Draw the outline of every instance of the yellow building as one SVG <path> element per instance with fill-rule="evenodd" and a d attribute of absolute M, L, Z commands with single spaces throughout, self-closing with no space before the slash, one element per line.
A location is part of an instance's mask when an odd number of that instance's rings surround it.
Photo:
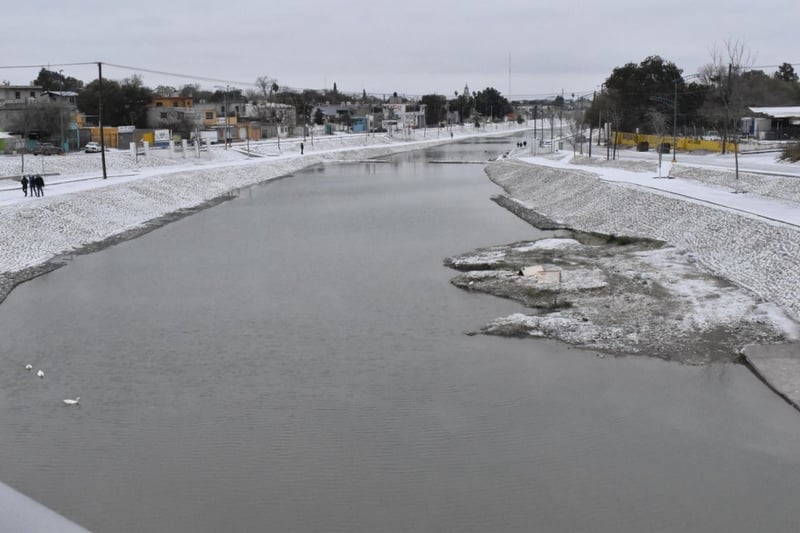
<path fill-rule="evenodd" d="M 193 97 L 153 97 L 148 107 L 159 107 L 182 108 L 191 108 L 193 104 Z"/>

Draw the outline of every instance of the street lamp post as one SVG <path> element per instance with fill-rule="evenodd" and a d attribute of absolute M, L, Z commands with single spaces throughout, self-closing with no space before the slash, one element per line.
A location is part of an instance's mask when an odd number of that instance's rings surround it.
<path fill-rule="evenodd" d="M 677 116 L 677 78 L 674 83 L 673 109 L 673 155 L 672 162 L 675 163 L 676 161 L 676 155 L 677 145 L 676 138 Z"/>
<path fill-rule="evenodd" d="M 225 89 L 224 98 L 225 123 L 225 149 L 228 150 L 229 134 L 229 117 L 228 100 L 228 96 L 229 86 L 226 85 Z"/>
<path fill-rule="evenodd" d="M 107 171 L 105 153 L 105 145 L 103 121 L 103 106 L 102 83 L 102 62 L 98 62 L 98 120 L 100 140 L 101 160 L 102 165 L 103 179 L 107 179 Z"/>
<path fill-rule="evenodd" d="M 60 139 L 61 149 L 64 150 L 64 139 L 63 116 L 63 111 L 64 85 L 63 70 L 59 70 L 60 80 L 61 89 L 59 97 L 59 111 L 60 133 Z"/>

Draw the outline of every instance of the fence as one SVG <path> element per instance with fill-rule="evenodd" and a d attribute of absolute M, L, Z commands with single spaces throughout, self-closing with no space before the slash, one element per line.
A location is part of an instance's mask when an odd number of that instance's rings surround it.
<path fill-rule="evenodd" d="M 669 143 L 672 149 L 673 137 L 670 135 L 655 135 L 621 132 L 612 132 L 616 136 L 616 141 L 617 145 L 631 146 L 636 146 L 641 142 L 647 142 L 651 147 L 655 147 L 662 143 Z M 722 152 L 722 141 L 706 140 L 690 137 L 679 137 L 674 140 L 678 151 L 701 151 Z M 726 152 L 734 152 L 734 143 L 729 141 L 726 145 Z"/>

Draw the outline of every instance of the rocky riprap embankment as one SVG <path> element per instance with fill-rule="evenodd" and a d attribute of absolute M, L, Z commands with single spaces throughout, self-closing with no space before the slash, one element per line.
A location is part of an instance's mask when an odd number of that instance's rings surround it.
<path fill-rule="evenodd" d="M 511 198 L 524 207 L 560 224 L 578 230 L 661 240 L 681 250 L 690 251 L 705 270 L 730 281 L 767 301 L 776 302 L 794 321 L 800 321 L 800 228 L 635 187 L 603 182 L 590 172 L 537 166 L 513 160 L 502 160 L 486 167 L 490 179 L 502 187 Z M 763 176 L 742 175 L 738 183 L 741 188 L 762 191 L 767 187 L 773 195 L 791 195 L 800 185 L 796 180 L 776 177 L 770 184 L 765 184 Z M 729 183 L 732 179 L 730 172 L 701 170 L 695 179 L 713 180 L 712 176 Z"/>

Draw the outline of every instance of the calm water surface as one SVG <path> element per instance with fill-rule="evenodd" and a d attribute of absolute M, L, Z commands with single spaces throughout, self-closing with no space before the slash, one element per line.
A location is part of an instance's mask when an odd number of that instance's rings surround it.
<path fill-rule="evenodd" d="M 441 265 L 444 257 L 480 247 L 542 236 L 488 199 L 499 192 L 476 165 L 425 164 L 425 159 L 474 159 L 508 149 L 515 141 L 465 143 L 392 158 L 393 163 L 328 166 L 245 190 L 236 199 L 101 252 L 77 258 L 66 267 L 18 287 L 0 307 L 0 479 L 95 532 L 280 532 L 789 531 L 800 530 L 800 416 L 739 366 L 688 367 L 647 359 L 605 359 L 552 342 L 463 335 L 493 318 L 522 310 L 515 302 L 464 292 L 448 284 L 454 273 Z M 47 372 L 43 381 L 23 369 L 27 361 Z M 81 395 L 81 408 L 64 407 L 61 399 Z"/>

